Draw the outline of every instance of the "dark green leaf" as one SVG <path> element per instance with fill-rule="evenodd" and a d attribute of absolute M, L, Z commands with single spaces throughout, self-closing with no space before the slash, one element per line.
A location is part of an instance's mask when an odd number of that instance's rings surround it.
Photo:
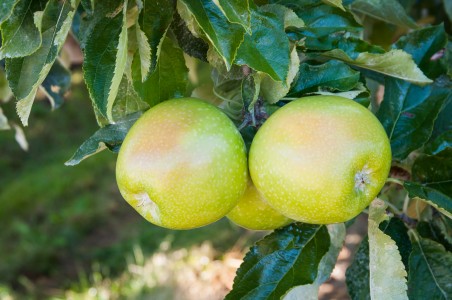
<path fill-rule="evenodd" d="M 438 115 L 435 121 L 435 122 L 432 134 L 432 139 L 436 138 L 442 134 L 447 131 L 452 131 L 452 118 L 450 117 L 452 114 L 452 99 L 449 98 L 448 102 Z"/>
<path fill-rule="evenodd" d="M 114 124 L 110 124 L 96 131 L 89 139 L 84 142 L 74 154 L 64 165 L 73 166 L 79 164 L 82 160 L 103 150 L 108 148 L 116 152 L 118 152 L 121 145 L 127 133 L 136 120 L 141 116 L 141 112 L 139 112 L 126 116 L 124 119 L 120 120 Z"/>
<path fill-rule="evenodd" d="M 299 3 L 292 6 L 295 12 L 305 23 L 305 28 L 301 31 L 307 38 L 317 38 L 329 35 L 330 34 L 343 31 L 356 32 L 361 30 L 361 26 L 357 23 L 351 14 L 336 7 L 330 6 L 325 4 L 320 1 L 300 1 Z M 285 3 L 279 2 L 281 4 Z"/>
<path fill-rule="evenodd" d="M 250 32 L 251 20 L 251 15 L 248 0 L 219 0 L 218 2 L 229 21 L 229 22 L 234 23 L 240 24 L 246 31 L 252 33 Z"/>
<path fill-rule="evenodd" d="M 445 246 L 448 251 L 452 251 L 452 237 L 451 233 L 452 229 L 452 220 L 444 216 L 443 214 L 438 213 L 433 215 L 433 219 L 428 221 L 419 221 L 416 226 L 416 229 L 420 236 L 437 242 Z M 444 222 L 444 226 L 437 223 Z M 441 220 L 436 220 L 439 218 Z"/>
<path fill-rule="evenodd" d="M 254 69 L 265 73 L 271 76 L 274 81 L 285 81 L 289 70 L 290 59 L 289 54 L 289 42 L 284 30 L 284 21 L 277 15 L 271 12 L 262 11 L 253 9 L 252 14 L 251 25 L 252 35 L 246 33 L 245 38 L 238 51 L 235 63 L 239 65 L 247 65 Z"/>
<path fill-rule="evenodd" d="M 8 19 L 3 22 L 0 27 L 2 35 L 2 46 L 0 49 L 0 60 L 6 57 L 10 58 L 17 57 L 22 57 L 30 54 L 37 50 L 41 44 L 41 35 L 40 31 L 42 15 L 37 17 L 35 24 L 34 14 L 35 12 L 44 10 L 47 1 L 43 0 L 22 0 L 15 5 Z"/>
<path fill-rule="evenodd" d="M 40 28 L 42 36 L 42 42 L 38 49 L 28 57 L 6 58 L 6 70 L 9 83 L 14 95 L 18 100 L 16 108 L 19 116 L 24 125 L 28 125 L 28 119 L 37 90 L 44 81 L 58 55 L 65 41 L 70 28 L 71 22 L 78 5 L 78 1 L 66 2 L 62 3 L 56 0 L 48 1 L 48 3 L 41 16 L 41 24 Z"/>
<path fill-rule="evenodd" d="M 434 156 L 426 155 L 420 156 L 415 162 L 412 168 L 412 180 L 418 182 L 412 182 L 408 181 L 404 183 L 404 187 L 408 190 L 410 198 L 419 198 L 428 202 L 450 217 L 452 217 L 452 149 L 448 149 Z"/>
<path fill-rule="evenodd" d="M 201 38 L 196 37 L 191 33 L 183 19 L 182 20 L 178 13 L 174 13 L 174 19 L 171 25 L 171 29 L 175 36 L 179 45 L 183 50 L 187 54 L 203 61 L 207 61 L 208 44 Z"/>
<path fill-rule="evenodd" d="M 290 61 L 289 70 L 285 81 L 277 81 L 273 80 L 270 76 L 264 73 L 258 73 L 255 75 L 260 77 L 260 91 L 261 95 L 266 102 L 272 104 L 277 102 L 287 95 L 290 89 L 291 85 L 298 73 L 300 65 L 300 59 L 296 47 L 293 47 L 290 53 Z"/>
<path fill-rule="evenodd" d="M 194 16 L 197 22 L 216 50 L 222 57 L 228 69 L 230 68 L 236 56 L 238 47 L 239 47 L 243 39 L 245 31 L 243 27 L 237 24 L 229 22 L 220 9 L 212 0 L 182 0 Z"/>
<path fill-rule="evenodd" d="M 65 67 L 57 60 L 56 60 L 42 84 L 48 98 L 53 108 L 57 108 L 61 106 L 64 101 L 64 97 L 65 93 L 69 90 L 71 83 L 71 74 L 69 70 Z"/>
<path fill-rule="evenodd" d="M 418 27 L 416 23 L 407 15 L 404 9 L 401 5 L 397 0 L 354 0 L 351 6 L 351 9 L 356 12 L 364 14 L 383 21 L 397 25 L 402 27 L 409 28 L 413 29 Z"/>
<path fill-rule="evenodd" d="M 440 236 L 439 240 L 442 244 L 447 246 L 449 251 L 452 250 L 452 219 L 448 218 L 442 214 L 436 213 L 434 213 L 432 223 L 434 228 L 438 231 Z"/>
<path fill-rule="evenodd" d="M 390 138 L 394 156 L 399 159 L 403 159 L 412 151 L 424 145 L 432 133 L 435 120 L 442 109 L 449 103 L 452 96 L 451 85 L 449 81 L 443 77 L 439 77 L 433 86 L 429 86 L 421 88 L 393 79 L 386 78 L 385 96 L 377 115 L 387 131 Z M 438 27 L 431 27 L 412 32 L 395 44 L 395 47 L 401 48 L 413 56 L 414 60 L 422 66 L 425 70 L 429 70 L 429 64 L 431 56 L 444 46 L 444 33 L 442 29 Z M 449 122 L 450 117 L 445 117 L 443 120 Z M 420 39 L 425 39 L 426 42 L 419 43 Z"/>
<path fill-rule="evenodd" d="M 327 228 L 324 226 L 296 223 L 275 231 L 260 241 L 256 243 L 246 255 L 234 281 L 233 289 L 224 299 L 279 299 L 293 286 L 313 283 L 316 278 L 319 262 L 328 250 L 330 242 Z"/>
<path fill-rule="evenodd" d="M 17 2 L 19 2 L 19 0 L 3 0 L 3 2 L 0 6 L 0 25 L 6 20 L 9 18 L 12 13 L 14 5 L 16 5 Z"/>
<path fill-rule="evenodd" d="M 421 87 L 396 79 L 386 78 L 385 93 L 383 101 L 376 115 L 384 127 L 390 139 L 393 157 L 400 160 L 406 158 L 410 152 L 421 147 L 427 142 L 430 137 L 436 117 L 441 110 L 452 96 L 452 90 L 446 86 L 441 86 L 438 81 L 432 86 Z"/>
<path fill-rule="evenodd" d="M 84 60 L 83 69 L 85 81 L 95 108 L 102 118 L 112 122 L 112 108 L 125 67 L 127 55 L 127 32 L 126 23 L 123 5 L 122 1 L 118 0 L 114 1 L 108 1 L 108 4 L 103 1 L 96 3 L 94 15 L 101 15 L 101 17 L 97 16 L 93 21 L 95 24 L 86 42 L 84 53 Z"/>
<path fill-rule="evenodd" d="M 395 43 L 393 47 L 398 49 L 402 49 L 412 55 L 414 61 L 429 78 L 437 78 L 440 74 L 446 72 L 442 68 L 439 60 L 432 61 L 431 59 L 433 55 L 442 49 L 446 46 L 447 38 L 443 24 L 435 26 L 429 27 L 414 31 L 401 38 Z"/>
<path fill-rule="evenodd" d="M 435 139 L 425 147 L 424 152 L 428 154 L 434 155 L 439 153 L 447 149 L 452 147 L 452 130 L 449 130 L 444 132 Z"/>
<path fill-rule="evenodd" d="M 182 50 L 173 44 L 173 43 L 169 38 L 165 38 L 161 46 L 161 51 L 159 61 L 155 70 L 143 83 L 141 80 L 142 78 L 140 70 L 140 60 L 135 57 L 132 65 L 133 84 L 139 96 L 152 107 L 162 101 L 174 98 L 183 97 L 188 95 L 188 70 L 185 64 Z"/>
<path fill-rule="evenodd" d="M 361 243 L 354 257 L 352 264 L 347 268 L 346 273 L 346 282 L 349 294 L 352 300 L 370 300 L 370 293 L 369 270 L 369 246 L 368 237 L 366 236 Z"/>
<path fill-rule="evenodd" d="M 419 237 L 415 232 L 412 232 L 412 244 L 413 250 L 410 256 L 409 264 L 410 268 L 408 279 L 408 295 L 411 300 L 439 299 L 449 299 L 452 294 L 452 286 L 451 282 L 452 272 L 452 253 L 446 251 L 442 245 L 431 240 Z"/>
<path fill-rule="evenodd" d="M 292 86 L 287 96 L 290 97 L 300 97 L 304 94 L 318 91 L 319 88 L 328 89 L 334 91 L 347 91 L 353 89 L 358 84 L 360 73 L 352 69 L 346 64 L 339 61 L 331 60 L 323 64 L 317 65 L 307 62 L 302 63 L 300 66 L 298 77 Z"/>
<path fill-rule="evenodd" d="M 430 204 L 446 215 L 450 218 L 452 218 L 452 198 L 444 194 L 437 190 L 421 184 L 415 182 L 407 181 L 404 184 L 405 190 L 406 188 L 409 193 L 410 198 L 419 199 L 423 200 Z"/>
<path fill-rule="evenodd" d="M 140 12 L 139 19 L 139 24 L 141 29 L 145 34 L 148 40 L 151 50 L 151 59 L 149 73 L 152 73 L 156 67 L 161 45 L 166 34 L 167 30 L 171 23 L 175 10 L 176 0 L 143 0 L 142 2 L 143 6 Z M 144 74 L 145 79 L 148 75 Z"/>
<path fill-rule="evenodd" d="M 427 155 L 419 156 L 412 167 L 412 179 L 421 183 L 431 188 L 438 190 L 450 197 L 452 197 L 452 148 L 433 156 Z"/>
<path fill-rule="evenodd" d="M 293 288 L 284 296 L 283 300 L 313 299 L 318 299 L 318 293 L 320 285 L 329 279 L 336 264 L 339 253 L 342 249 L 346 233 L 346 229 L 343 223 L 331 224 L 327 226 L 330 238 L 330 246 L 328 252 L 324 255 L 319 264 L 317 276 L 314 283 L 305 285 L 297 286 Z"/>

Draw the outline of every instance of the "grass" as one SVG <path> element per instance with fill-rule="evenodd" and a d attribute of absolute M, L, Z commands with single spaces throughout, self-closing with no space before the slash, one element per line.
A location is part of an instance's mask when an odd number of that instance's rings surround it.
<path fill-rule="evenodd" d="M 0 217 L 2 224 L 0 235 L 0 299 L 15 294 L 20 299 L 26 297 L 32 298 L 65 297 L 69 295 L 86 295 L 95 284 L 110 282 L 132 282 L 139 280 L 135 277 L 127 277 L 130 270 L 130 259 L 135 249 L 140 249 L 144 257 L 153 257 L 154 251 L 161 251 L 161 244 L 167 245 L 167 251 L 177 251 L 181 249 L 189 249 L 210 240 L 213 251 L 218 255 L 231 248 L 245 231 L 223 220 L 202 228 L 188 231 L 173 231 L 154 226 L 142 219 L 121 197 L 116 186 L 114 172 L 116 155 L 107 151 L 89 158 L 76 167 L 65 167 L 64 163 L 84 140 L 90 136 L 97 128 L 88 95 L 83 85 L 74 88 L 66 104 L 57 111 L 51 112 L 48 105 L 42 101 L 35 103 L 30 120 L 30 127 L 25 130 L 30 146 L 29 152 L 22 152 L 14 140 L 14 132 L 0 132 Z M 7 116 L 14 116 L 14 102 L 2 106 Z M 151 285 L 139 291 L 140 295 L 164 288 L 157 285 Z M 247 244 L 256 239 L 256 235 L 251 235 Z"/>

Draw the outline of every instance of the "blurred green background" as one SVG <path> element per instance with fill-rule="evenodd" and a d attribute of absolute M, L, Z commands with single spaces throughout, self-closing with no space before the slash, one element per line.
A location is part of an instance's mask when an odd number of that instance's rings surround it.
<path fill-rule="evenodd" d="M 73 85 L 67 101 L 60 109 L 52 112 L 47 101 L 38 101 L 33 107 L 29 125 L 25 130 L 30 149 L 25 153 L 14 140 L 14 130 L 0 131 L 0 299 L 43 299 L 47 298 L 90 299 L 140 298 L 169 299 L 177 298 L 178 293 L 190 299 L 183 286 L 183 282 L 195 284 L 206 284 L 202 289 L 206 299 L 221 299 L 232 281 L 241 253 L 263 233 L 252 234 L 234 225 L 224 219 L 212 225 L 189 231 L 176 231 L 159 228 L 142 219 L 120 196 L 115 180 L 115 164 L 116 154 L 107 151 L 91 157 L 74 167 L 68 167 L 63 164 L 74 152 L 82 142 L 98 129 L 86 89 L 83 83 Z M 14 100 L 2 105 L 5 115 L 12 119 L 15 115 Z M 211 296 L 206 290 L 208 286 L 213 289 Z M 218 281 L 215 287 L 212 278 Z"/>

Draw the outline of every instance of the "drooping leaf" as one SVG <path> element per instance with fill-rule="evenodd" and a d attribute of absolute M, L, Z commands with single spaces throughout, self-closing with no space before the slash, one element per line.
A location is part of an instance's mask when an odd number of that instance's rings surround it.
<path fill-rule="evenodd" d="M 332 91 L 347 91 L 353 89 L 358 83 L 360 77 L 359 72 L 352 69 L 346 64 L 340 61 L 331 60 L 323 64 L 318 65 L 307 62 L 301 63 L 299 73 L 297 80 L 293 83 L 288 95 L 290 97 L 300 97 L 304 94 L 315 92 L 319 90 L 319 88 L 328 89 Z"/>
<path fill-rule="evenodd" d="M 439 232 L 440 237 L 438 239 L 442 244 L 446 246 L 449 251 L 451 251 L 452 249 L 452 219 L 447 217 L 442 214 L 434 214 L 433 217 L 432 224 L 435 229 Z"/>
<path fill-rule="evenodd" d="M 408 279 L 408 292 L 409 298 L 413 300 L 430 299 L 449 299 L 452 294 L 452 286 L 451 281 L 452 271 L 452 253 L 445 250 L 443 245 L 431 240 L 422 238 L 415 232 L 411 231 L 411 237 L 413 250 L 410 256 L 409 264 L 410 268 Z"/>
<path fill-rule="evenodd" d="M 380 230 L 392 238 L 396 244 L 400 253 L 402 260 L 406 270 L 409 270 L 409 266 L 408 262 L 410 253 L 412 249 L 409 236 L 407 227 L 405 226 L 403 221 L 397 217 L 393 217 L 388 220 L 382 222 L 379 226 Z"/>
<path fill-rule="evenodd" d="M 118 91 L 117 97 L 113 106 L 112 111 L 113 118 L 115 121 L 120 120 L 130 114 L 134 113 L 138 111 L 143 111 L 150 107 L 148 104 L 142 100 L 134 88 L 131 79 L 124 75 L 121 81 Z"/>
<path fill-rule="evenodd" d="M 352 89 L 348 91 L 340 92 L 332 92 L 327 89 L 325 89 L 319 88 L 316 92 L 308 93 L 311 94 L 337 96 L 347 98 L 355 101 L 366 107 L 368 107 L 370 103 L 369 96 L 370 98 L 370 94 L 369 92 L 362 82 L 358 82 L 358 84 Z"/>
<path fill-rule="evenodd" d="M 345 9 L 342 4 L 342 0 L 322 0 L 324 3 L 341 9 L 341 10 L 345 11 Z"/>
<path fill-rule="evenodd" d="M 0 130 L 9 130 L 10 128 L 10 126 L 9 126 L 7 117 L 4 115 L 3 111 L 0 106 Z"/>
<path fill-rule="evenodd" d="M 7 102 L 10 98 L 12 94 L 11 90 L 8 84 L 4 70 L 0 67 L 0 102 Z"/>
<path fill-rule="evenodd" d="M 404 183 L 404 187 L 406 188 L 409 193 L 410 198 L 423 200 L 431 205 L 448 217 L 452 219 L 452 198 L 446 195 L 435 189 L 431 188 L 427 186 L 424 186 L 415 182 L 408 181 Z"/>
<path fill-rule="evenodd" d="M 245 31 L 243 27 L 237 24 L 229 22 L 218 6 L 216 6 L 214 2 L 210 0 L 182 0 L 182 1 L 194 16 L 199 26 L 203 31 L 213 46 L 223 59 L 227 68 L 229 69 L 235 59 L 238 48 L 242 42 L 244 37 Z"/>
<path fill-rule="evenodd" d="M 288 74 L 285 83 L 281 81 L 274 81 L 269 75 L 265 74 L 261 74 L 261 91 L 262 95 L 267 102 L 271 104 L 275 103 L 285 96 L 289 92 L 290 86 L 299 71 L 300 62 L 296 47 L 294 47 L 290 55 L 290 62 Z"/>
<path fill-rule="evenodd" d="M 28 151 L 29 147 L 29 145 L 24 132 L 22 128 L 18 125 L 14 123 L 12 123 L 12 126 L 15 131 L 15 139 L 18 144 L 22 150 L 27 151 Z"/>
<path fill-rule="evenodd" d="M 109 124 L 95 132 L 91 137 L 84 142 L 74 154 L 64 165 L 73 166 L 79 164 L 83 160 L 107 148 L 117 153 L 127 133 L 136 120 L 141 116 L 141 112 L 136 113 L 127 115 L 124 119 L 118 121 L 114 124 Z"/>
<path fill-rule="evenodd" d="M 404 159 L 411 152 L 423 146 L 429 139 L 433 129 L 435 118 L 452 96 L 452 92 L 448 86 L 441 86 L 441 82 L 437 81 L 432 85 L 424 87 L 420 87 L 397 79 L 387 78 L 385 88 L 384 98 L 376 115 L 384 127 L 391 142 L 391 146 L 393 155 L 396 159 Z"/>
<path fill-rule="evenodd" d="M 9 18 L 13 11 L 14 5 L 16 5 L 19 0 L 3 0 L 3 2 L 0 6 L 0 25 L 7 19 Z"/>
<path fill-rule="evenodd" d="M 420 199 L 426 201 L 450 218 L 452 218 L 452 149 L 448 149 L 436 155 L 424 155 L 417 158 L 412 168 L 412 177 L 413 181 L 406 181 L 403 186 L 408 190 L 410 198 Z"/>
<path fill-rule="evenodd" d="M 438 60 L 432 61 L 432 56 L 439 51 L 441 51 L 446 45 L 447 41 L 447 37 L 443 24 L 435 26 L 427 27 L 417 30 L 416 30 L 400 38 L 393 46 L 393 48 L 402 49 L 412 55 L 414 61 L 427 76 L 431 78 L 435 78 L 445 72 L 440 65 L 440 61 Z"/>
<path fill-rule="evenodd" d="M 236 299 L 279 299 L 293 286 L 313 283 L 317 276 L 318 266 L 322 258 L 328 250 L 330 245 L 328 232 L 325 226 L 295 223 L 275 231 L 260 241 L 256 243 L 246 255 L 242 264 L 237 272 L 232 291 L 226 296 L 225 300 Z"/>
<path fill-rule="evenodd" d="M 245 106 L 247 110 L 251 112 L 254 108 L 255 103 L 257 102 L 260 91 L 261 83 L 261 77 L 257 74 L 250 74 L 243 79 L 241 86 L 241 97 Z"/>
<path fill-rule="evenodd" d="M 161 46 L 165 37 L 174 15 L 176 2 L 175 0 L 143 0 L 138 22 L 140 27 L 146 38 L 146 42 L 149 46 L 150 64 L 147 71 L 141 71 L 143 80 L 147 78 L 147 76 L 155 70 L 160 52 Z M 143 63 L 144 53 L 140 52 L 140 56 Z M 139 41 L 143 41 L 145 39 L 140 39 Z M 145 47 L 146 51 L 149 50 Z M 138 48 L 142 50 L 142 47 Z"/>
<path fill-rule="evenodd" d="M 252 10 L 251 25 L 252 35 L 246 34 L 243 42 L 238 50 L 235 63 L 239 65 L 247 65 L 255 70 L 266 73 L 275 81 L 286 81 L 289 70 L 290 58 L 289 52 L 290 52 L 288 39 L 285 34 L 284 29 L 284 21 L 281 17 L 274 13 L 269 11 L 265 11 L 265 7 Z"/>
<path fill-rule="evenodd" d="M 234 23 L 240 24 L 248 33 L 251 33 L 251 14 L 248 0 L 219 0 L 218 2 L 222 10 L 229 21 L 229 22 Z"/>
<path fill-rule="evenodd" d="M 369 221 L 368 228 L 369 250 L 369 271 L 370 293 L 371 299 L 408 299 L 406 291 L 407 290 L 406 279 L 407 274 L 403 265 L 397 245 L 391 238 L 379 229 L 379 224 L 383 221 L 388 219 L 385 210 L 386 206 L 382 200 L 376 199 L 371 204 L 369 208 Z"/>
<path fill-rule="evenodd" d="M 184 21 L 179 14 L 180 13 L 175 13 L 173 22 L 171 24 L 171 30 L 174 34 L 177 40 L 179 45 L 184 51 L 184 52 L 193 57 L 199 59 L 203 61 L 207 61 L 206 57 L 209 46 L 203 39 L 194 35 L 189 29 Z M 178 9 L 180 6 L 178 4 Z"/>
<path fill-rule="evenodd" d="M 143 82 L 140 80 L 142 79 L 139 60 L 135 59 L 132 66 L 133 85 L 139 96 L 152 107 L 162 101 L 174 98 L 183 97 L 189 95 L 188 86 L 188 70 L 186 66 L 182 50 L 175 45 L 169 38 L 165 38 L 161 46 L 162 47 L 158 64 L 154 72 Z"/>
<path fill-rule="evenodd" d="M 57 60 L 56 60 L 52 66 L 47 76 L 43 82 L 41 86 L 44 90 L 46 95 L 50 102 L 53 109 L 60 107 L 64 101 L 64 97 L 65 93 L 69 90 L 71 83 L 71 75 L 70 71 Z"/>
<path fill-rule="evenodd" d="M 40 33 L 42 12 L 44 10 L 47 1 L 43 0 L 23 0 L 14 5 L 11 14 L 5 14 L 10 16 L 2 23 L 0 27 L 2 35 L 2 46 L 0 49 L 0 60 L 6 57 L 10 58 L 26 56 L 36 51 L 41 46 L 41 31 Z"/>
<path fill-rule="evenodd" d="M 65 40 L 70 28 L 73 16 L 78 5 L 78 1 L 74 0 L 70 2 L 61 2 L 53 0 L 48 2 L 42 15 L 40 28 L 42 36 L 42 43 L 37 50 L 31 55 L 25 57 L 11 58 L 6 58 L 6 73 L 12 91 L 14 95 L 18 100 L 16 107 L 19 116 L 23 124 L 27 126 L 30 112 L 38 88 L 44 81 L 52 67 Z"/>
<path fill-rule="evenodd" d="M 127 2 L 117 1 L 106 4 L 103 1 L 96 4 L 94 14 L 98 10 L 103 13 L 106 9 L 103 5 L 109 6 L 110 11 L 97 20 L 92 31 L 87 40 L 84 52 L 84 60 L 83 69 L 85 81 L 89 91 L 93 104 L 96 108 L 98 113 L 109 122 L 113 122 L 112 109 L 125 68 L 127 59 L 127 24 L 126 20 Z"/>
<path fill-rule="evenodd" d="M 334 224 L 328 225 L 328 230 L 330 238 L 330 246 L 328 252 L 323 257 L 319 264 L 317 276 L 314 283 L 295 287 L 288 292 L 282 299 L 285 300 L 295 300 L 299 299 L 314 300 L 318 300 L 318 291 L 321 284 L 329 278 L 336 264 L 339 253 L 342 248 L 345 239 L 346 229 L 344 223 Z"/>
<path fill-rule="evenodd" d="M 354 0 L 351 6 L 351 9 L 356 12 L 364 14 L 383 21 L 403 27 L 408 28 L 414 29 L 419 26 L 406 14 L 405 10 L 400 3 L 396 0 Z"/>
<path fill-rule="evenodd" d="M 389 76 L 411 82 L 417 84 L 423 85 L 433 82 L 428 78 L 427 78 L 417 66 L 409 54 L 399 49 L 395 49 L 383 54 L 368 53 L 366 52 L 360 53 L 356 59 L 353 59 L 342 50 L 338 49 L 335 49 L 322 53 L 322 55 L 340 60 L 352 65 L 365 69 L 368 69 Z"/>

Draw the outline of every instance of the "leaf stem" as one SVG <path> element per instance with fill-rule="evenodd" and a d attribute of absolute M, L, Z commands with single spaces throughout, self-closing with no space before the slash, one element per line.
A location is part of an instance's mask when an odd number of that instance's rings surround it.
<path fill-rule="evenodd" d="M 388 201 L 384 200 L 383 200 L 388 206 L 389 207 L 393 210 L 394 213 L 401 215 L 403 212 L 404 211 L 400 211 L 395 205 Z"/>
<path fill-rule="evenodd" d="M 403 186 L 404 184 L 402 180 L 390 177 L 389 176 L 386 180 L 386 183 L 395 183 L 399 185 Z"/>

